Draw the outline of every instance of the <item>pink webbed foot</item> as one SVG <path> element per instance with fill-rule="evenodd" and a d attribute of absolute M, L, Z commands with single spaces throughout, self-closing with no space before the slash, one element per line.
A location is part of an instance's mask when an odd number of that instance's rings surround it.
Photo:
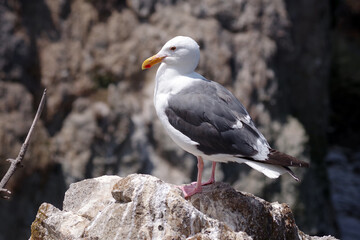
<path fill-rule="evenodd" d="M 213 162 L 212 165 L 212 173 L 210 179 L 206 182 L 202 183 L 201 186 L 209 185 L 215 183 L 215 174 L 216 166 L 216 162 Z M 196 182 L 192 182 L 191 185 L 198 183 Z"/>
<path fill-rule="evenodd" d="M 197 187 L 197 183 L 195 182 L 192 183 L 188 185 L 178 186 L 176 186 L 182 190 L 185 198 L 191 197 L 193 195 L 197 193 L 200 193 L 202 189 L 201 186 Z"/>
<path fill-rule="evenodd" d="M 215 179 L 211 178 L 206 182 L 202 183 L 201 186 L 204 186 L 209 185 L 215 182 Z M 196 187 L 197 182 L 192 182 L 192 183 L 188 185 L 195 185 Z M 180 186 L 179 186 L 180 188 L 182 187 Z"/>
<path fill-rule="evenodd" d="M 208 182 L 202 183 L 202 186 L 213 184 L 215 181 L 215 179 L 211 178 L 207 181 Z"/>
<path fill-rule="evenodd" d="M 198 173 L 197 182 L 192 182 L 191 184 L 182 186 L 178 186 L 178 188 L 179 188 L 183 191 L 185 198 L 191 197 L 193 195 L 202 191 L 202 186 L 211 184 L 215 182 L 215 172 L 216 164 L 214 161 L 212 164 L 212 172 L 211 177 L 207 182 L 203 183 L 201 183 L 202 174 L 203 168 L 203 161 L 201 157 L 199 155 L 198 158 Z"/>

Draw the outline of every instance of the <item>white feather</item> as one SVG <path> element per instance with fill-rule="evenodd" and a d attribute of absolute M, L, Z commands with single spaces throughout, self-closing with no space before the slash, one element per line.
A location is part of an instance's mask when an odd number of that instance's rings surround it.
<path fill-rule="evenodd" d="M 256 160 L 263 161 L 267 159 L 268 159 L 269 150 L 269 146 L 266 141 L 264 142 L 263 140 L 262 142 L 260 138 L 258 139 L 257 140 L 256 145 L 252 146 L 259 152 L 257 154 L 252 157 Z"/>
<path fill-rule="evenodd" d="M 243 127 L 243 125 L 241 121 L 239 120 L 236 122 L 237 123 L 232 126 L 233 130 L 235 128 L 239 129 Z"/>
<path fill-rule="evenodd" d="M 256 162 L 251 161 L 247 161 L 244 163 L 256 170 L 261 172 L 265 175 L 270 178 L 277 178 L 282 174 L 286 173 L 287 171 L 282 167 L 274 165 L 267 164 Z"/>

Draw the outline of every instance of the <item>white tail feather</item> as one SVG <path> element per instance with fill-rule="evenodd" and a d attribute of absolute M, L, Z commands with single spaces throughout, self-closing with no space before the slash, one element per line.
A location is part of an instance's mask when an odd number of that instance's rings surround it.
<path fill-rule="evenodd" d="M 286 173 L 287 171 L 283 168 L 284 167 L 267 164 L 257 162 L 249 161 L 245 161 L 245 165 L 246 164 L 256 170 L 261 172 L 265 175 L 270 178 L 277 178 L 282 174 Z"/>

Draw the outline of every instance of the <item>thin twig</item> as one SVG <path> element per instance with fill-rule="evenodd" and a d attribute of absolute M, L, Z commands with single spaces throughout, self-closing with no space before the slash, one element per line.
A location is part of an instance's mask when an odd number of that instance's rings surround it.
<path fill-rule="evenodd" d="M 11 194 L 9 190 L 5 188 L 5 186 L 11 177 L 14 173 L 17 167 L 20 166 L 21 162 L 23 159 L 27 150 L 29 143 L 30 138 L 34 129 L 35 125 L 39 118 L 43 109 L 45 102 L 46 94 L 46 90 L 45 88 L 40 102 L 35 116 L 33 121 L 26 138 L 24 142 L 16 159 L 7 159 L 11 164 L 8 170 L 2 179 L 0 183 L 0 197 L 5 199 L 9 199 Z"/>

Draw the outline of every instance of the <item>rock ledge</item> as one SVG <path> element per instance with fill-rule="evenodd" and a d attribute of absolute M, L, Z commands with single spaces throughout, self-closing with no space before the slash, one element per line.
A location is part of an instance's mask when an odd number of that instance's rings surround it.
<path fill-rule="evenodd" d="M 286 204 L 271 203 L 247 193 L 238 192 L 226 183 L 218 183 L 204 187 L 202 194 L 196 194 L 188 200 L 184 199 L 180 190 L 169 184 L 149 175 L 133 174 L 123 178 L 116 176 L 104 176 L 72 184 L 65 195 L 62 211 L 47 203 L 43 203 L 39 208 L 36 218 L 31 227 L 31 239 L 170 239 L 318 239 L 329 240 L 336 239 L 330 236 L 324 237 L 311 237 L 300 231 L 296 225 L 292 212 Z"/>

